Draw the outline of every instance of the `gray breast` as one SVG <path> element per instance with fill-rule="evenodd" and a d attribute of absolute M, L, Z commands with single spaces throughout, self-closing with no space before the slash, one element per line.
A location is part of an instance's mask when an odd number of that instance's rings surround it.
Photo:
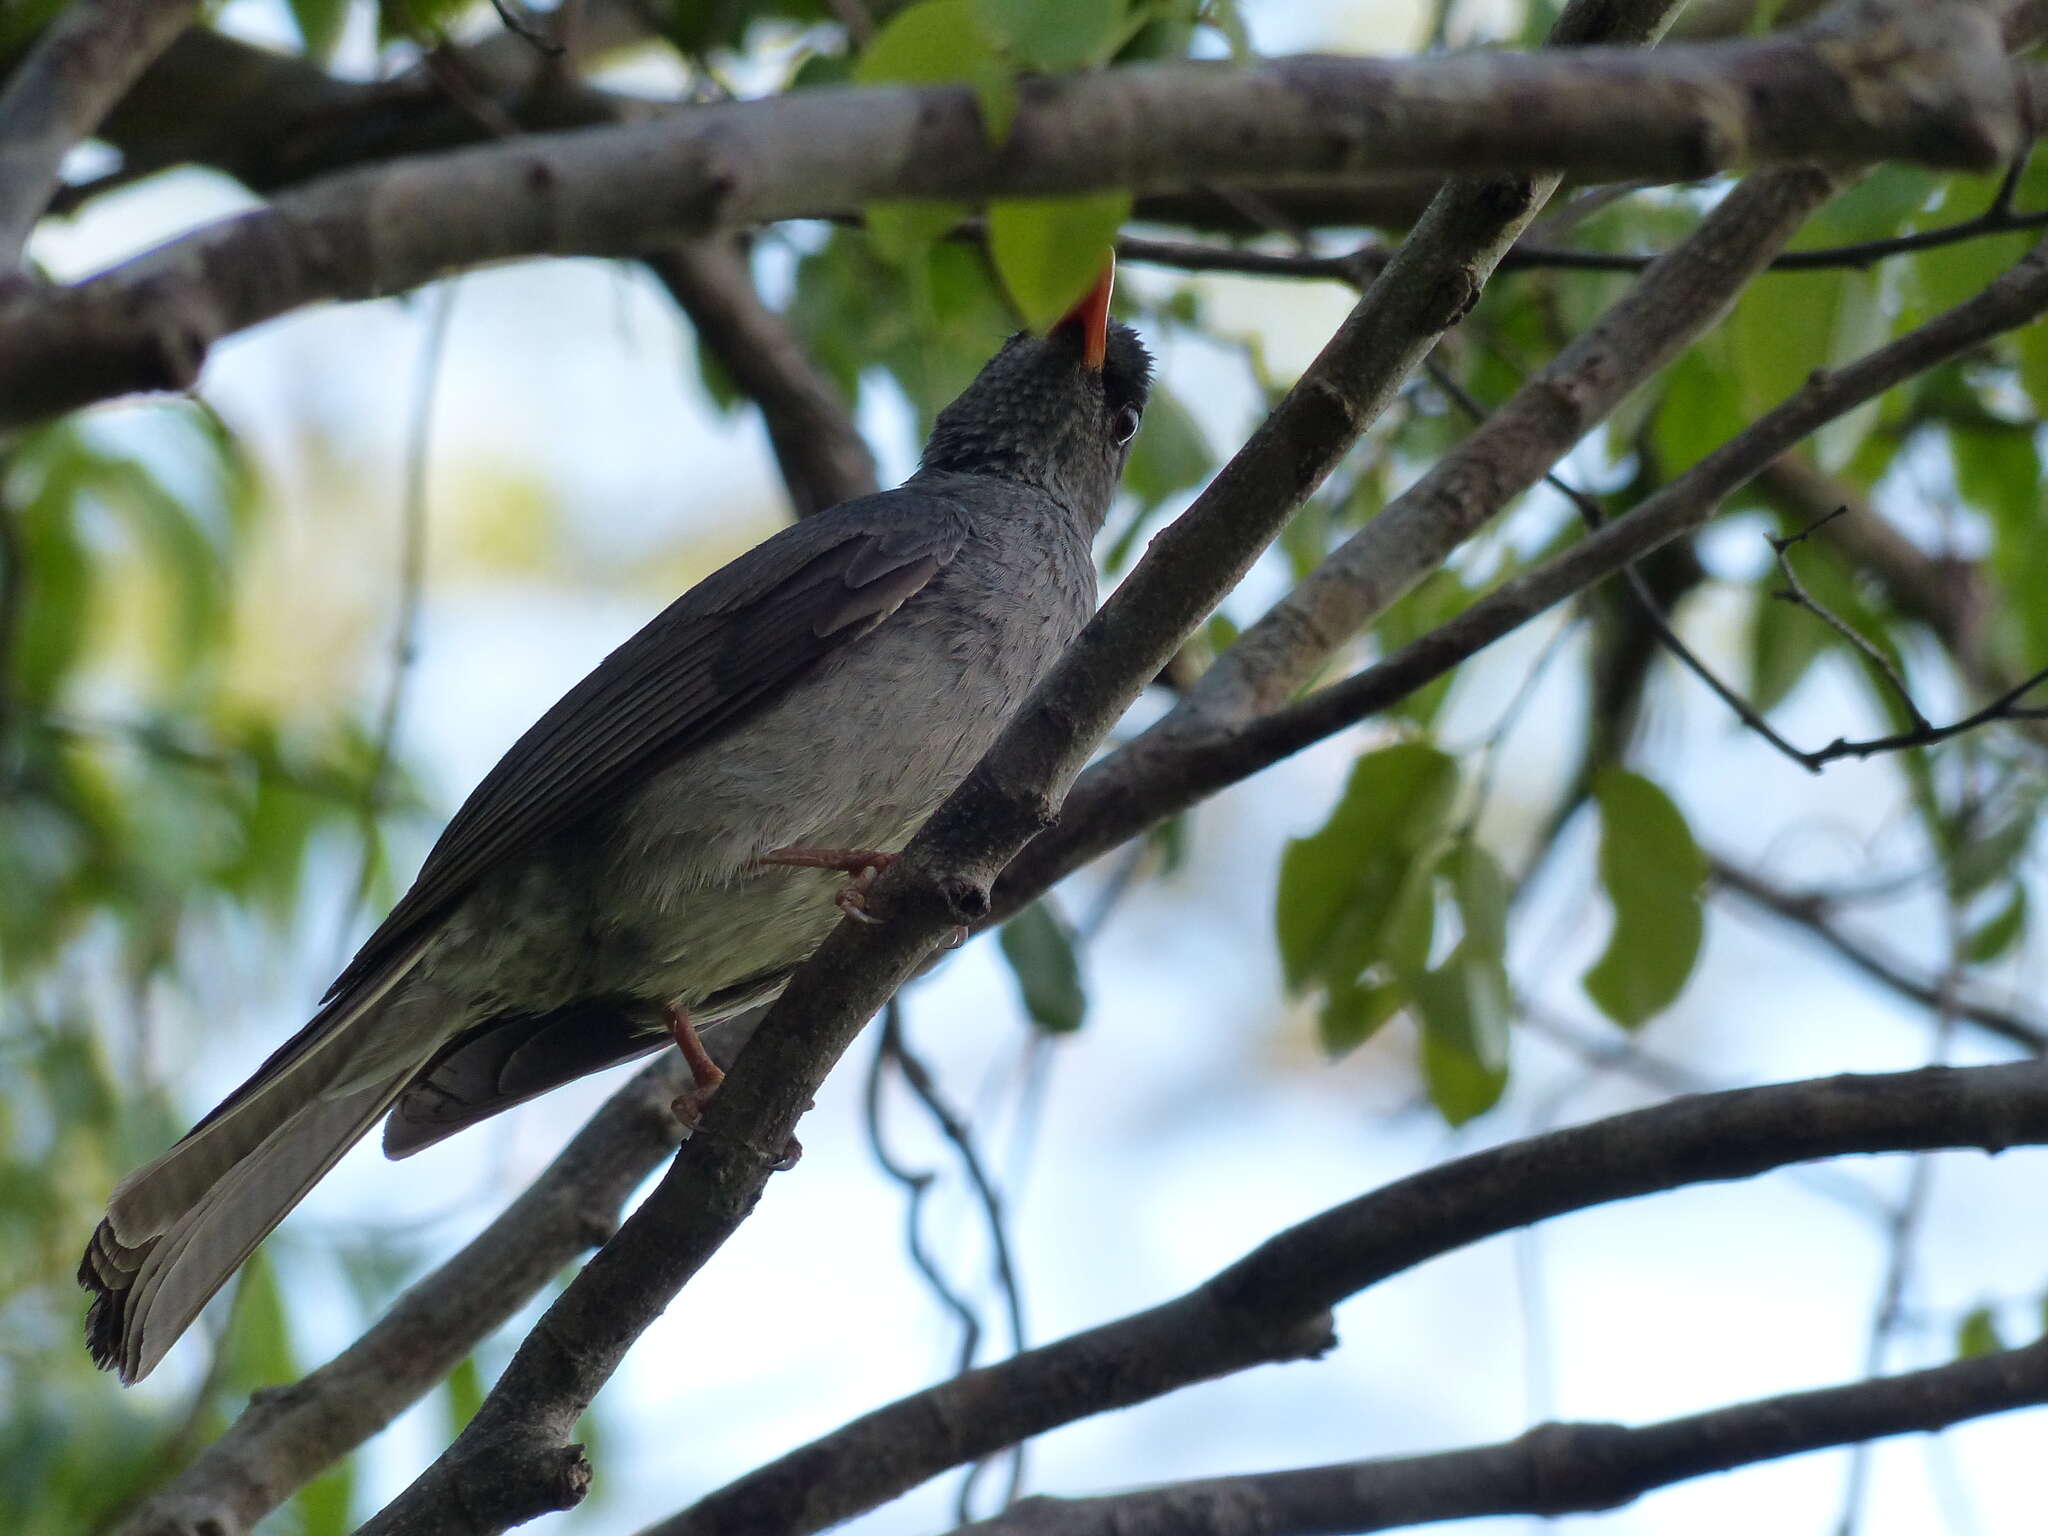
<path fill-rule="evenodd" d="M 881 626 L 837 651 L 732 734 L 691 753 L 656 775 L 603 824 L 559 840 L 517 881 L 518 895 L 470 928 L 498 953 L 495 983 L 526 1008 L 554 1006 L 597 992 L 625 992 L 702 1009 L 706 1001 L 747 982 L 772 991 L 840 919 L 833 898 L 845 878 L 832 872 L 756 868 L 760 856 L 787 844 L 896 850 L 967 773 L 1094 608 L 1094 570 L 1083 532 L 1055 513 L 1034 527 L 1015 520 L 971 534 L 957 557 Z"/>

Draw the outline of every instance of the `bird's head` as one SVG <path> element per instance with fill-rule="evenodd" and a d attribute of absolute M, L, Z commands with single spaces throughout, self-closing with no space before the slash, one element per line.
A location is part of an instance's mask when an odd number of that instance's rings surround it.
<path fill-rule="evenodd" d="M 1113 271 L 1107 267 L 1093 289 L 1043 336 L 1021 331 L 1011 337 L 960 396 L 939 414 L 922 459 L 923 471 L 978 474 L 1020 482 L 1048 491 L 1095 532 L 1106 517 L 1148 397 L 1151 357 L 1133 329 L 1108 317 Z"/>

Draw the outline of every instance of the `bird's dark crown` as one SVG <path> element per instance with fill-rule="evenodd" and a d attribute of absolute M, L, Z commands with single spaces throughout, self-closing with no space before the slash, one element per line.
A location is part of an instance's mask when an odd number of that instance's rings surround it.
<path fill-rule="evenodd" d="M 940 413 L 923 455 L 922 471 L 977 474 L 1021 482 L 1046 490 L 1096 529 L 1105 517 L 1150 391 L 1151 357 L 1133 328 L 1113 320 L 1108 326 L 1103 367 L 1098 371 L 1087 366 L 1081 326 L 1064 322 L 1042 337 L 1024 331 L 1011 336 L 964 392 Z"/>

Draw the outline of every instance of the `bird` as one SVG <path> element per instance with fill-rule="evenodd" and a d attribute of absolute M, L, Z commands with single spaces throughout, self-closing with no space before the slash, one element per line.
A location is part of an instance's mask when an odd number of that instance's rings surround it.
<path fill-rule="evenodd" d="M 84 1333 L 93 1360 L 129 1385 L 147 1376 L 211 1298 L 304 1195 L 382 1118 L 384 1152 L 397 1159 L 579 1076 L 676 1043 L 704 1095 L 719 1079 L 695 1031 L 773 999 L 845 913 L 868 918 L 864 886 L 982 756 L 1097 604 L 1092 543 L 1107 517 L 1146 405 L 1153 362 L 1135 330 L 1109 317 L 1110 269 L 1072 309 L 1048 330 L 1013 334 L 935 421 L 916 472 L 897 489 L 852 499 L 786 527 L 697 584 L 616 649 L 521 736 L 450 819 L 411 886 L 336 979 L 311 1019 L 179 1142 L 116 1185 L 77 1272 L 90 1298 Z"/>

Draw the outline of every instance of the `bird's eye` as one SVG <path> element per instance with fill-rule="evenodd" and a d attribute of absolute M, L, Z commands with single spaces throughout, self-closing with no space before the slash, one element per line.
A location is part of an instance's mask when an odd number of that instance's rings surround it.
<path fill-rule="evenodd" d="M 1132 405 L 1125 405 L 1118 410 L 1113 420 L 1113 433 L 1116 443 L 1121 446 L 1129 443 L 1138 431 L 1141 421 L 1141 414 L 1138 408 Z"/>

